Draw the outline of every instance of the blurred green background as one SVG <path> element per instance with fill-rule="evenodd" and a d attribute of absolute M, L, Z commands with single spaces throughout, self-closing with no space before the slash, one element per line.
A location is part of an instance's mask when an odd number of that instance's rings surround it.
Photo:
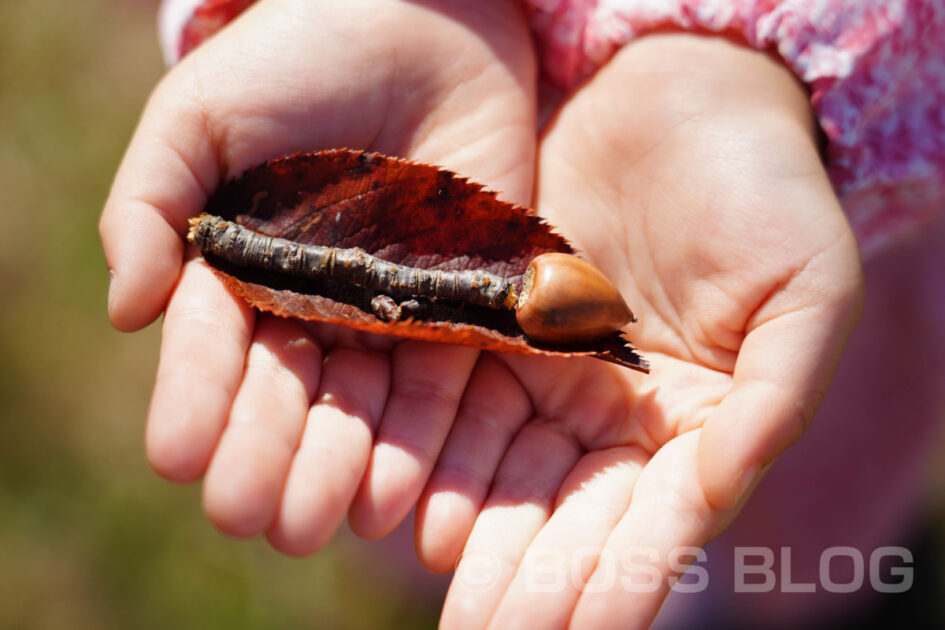
<path fill-rule="evenodd" d="M 403 563 L 415 563 L 407 535 L 396 571 L 389 554 L 344 534 L 322 553 L 303 560 L 285 558 L 261 542 L 236 542 L 217 533 L 201 513 L 199 485 L 179 487 L 161 480 L 147 467 L 143 449 L 143 424 L 157 357 L 158 325 L 129 336 L 111 330 L 105 314 L 107 274 L 97 235 L 97 220 L 113 174 L 149 92 L 163 71 L 155 33 L 156 0 L 0 0 L 0 356 L 0 628 L 324 628 L 433 627 L 439 607 L 437 584 L 403 578 Z"/>

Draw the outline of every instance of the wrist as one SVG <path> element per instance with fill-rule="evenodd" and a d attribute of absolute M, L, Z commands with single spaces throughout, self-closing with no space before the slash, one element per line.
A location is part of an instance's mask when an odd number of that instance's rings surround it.
<path fill-rule="evenodd" d="M 806 88 L 783 62 L 773 54 L 754 49 L 725 34 L 707 35 L 677 32 L 655 32 L 628 44 L 609 62 L 618 66 L 625 79 L 633 83 L 643 99 L 655 99 L 653 107 L 664 111 L 666 115 L 711 117 L 743 124 L 762 122 L 767 125 L 780 127 L 783 131 L 796 137 L 799 130 L 814 148 L 817 144 L 817 128 Z"/>

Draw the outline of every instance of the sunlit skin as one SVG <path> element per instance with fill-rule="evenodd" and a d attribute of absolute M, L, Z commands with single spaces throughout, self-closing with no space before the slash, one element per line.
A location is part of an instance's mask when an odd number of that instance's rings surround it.
<path fill-rule="evenodd" d="M 136 330 L 164 312 L 161 357 L 147 422 L 147 457 L 158 474 L 178 482 L 204 479 L 204 510 L 219 530 L 236 537 L 266 536 L 275 549 L 294 555 L 310 554 L 326 544 L 346 515 L 354 532 L 370 540 L 386 535 L 416 506 L 417 555 L 430 570 L 447 571 L 480 551 L 498 560 L 494 587 L 479 591 L 454 578 L 440 622 L 446 628 L 640 627 L 652 621 L 669 588 L 639 594 L 623 588 L 537 592 L 527 588 L 523 564 L 552 548 L 565 559 L 581 554 L 584 579 L 597 579 L 591 548 L 617 558 L 639 546 L 657 550 L 660 575 L 672 576 L 666 552 L 680 546 L 700 546 L 728 525 L 749 489 L 781 451 L 802 434 L 824 392 L 863 301 L 857 246 L 823 171 L 804 88 L 775 60 L 720 38 L 675 34 L 651 35 L 627 47 L 563 105 L 541 139 L 535 138 L 536 63 L 523 17 L 513 2 L 322 2 L 263 0 L 170 71 L 152 96 L 114 182 L 99 228 L 113 278 L 109 301 L 110 320 L 120 330 Z M 201 212 L 209 191 L 249 166 L 295 151 L 341 146 L 369 149 L 445 166 L 499 191 L 503 199 L 535 207 L 618 285 L 637 318 L 631 336 L 653 364 L 649 376 L 594 360 L 566 360 L 487 354 L 466 348 L 398 340 L 259 315 L 230 294 L 183 240 L 188 218 Z"/>

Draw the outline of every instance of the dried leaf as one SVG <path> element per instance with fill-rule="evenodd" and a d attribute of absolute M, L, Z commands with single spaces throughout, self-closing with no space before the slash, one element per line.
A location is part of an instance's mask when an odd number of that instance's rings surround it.
<path fill-rule="evenodd" d="M 532 258 L 547 252 L 573 253 L 571 246 L 532 211 L 498 200 L 495 194 L 448 171 L 377 154 L 343 149 L 285 157 L 254 168 L 222 187 L 209 202 L 205 212 L 236 223 L 262 235 L 283 238 L 298 244 L 360 249 L 377 258 L 407 267 L 445 271 L 478 270 L 501 276 L 520 290 L 524 272 Z M 206 252 L 205 257 L 232 291 L 256 308 L 283 316 L 334 323 L 365 331 L 410 338 L 468 345 L 493 351 L 556 356 L 591 356 L 646 372 L 647 363 L 618 332 L 589 347 L 548 347 L 526 337 L 518 326 L 513 311 L 431 300 L 404 322 L 378 319 L 371 304 L 378 292 L 324 276 L 301 278 L 229 263 Z"/>

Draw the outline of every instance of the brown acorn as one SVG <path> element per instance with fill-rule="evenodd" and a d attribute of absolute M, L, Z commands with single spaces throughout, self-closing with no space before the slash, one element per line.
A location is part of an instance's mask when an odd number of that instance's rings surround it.
<path fill-rule="evenodd" d="M 516 318 L 523 331 L 534 340 L 555 345 L 574 345 L 594 341 L 614 332 L 629 322 L 635 321 L 634 315 L 617 289 L 600 270 L 576 256 L 560 253 L 545 253 L 532 260 L 524 276 L 523 289 L 516 306 Z"/>

